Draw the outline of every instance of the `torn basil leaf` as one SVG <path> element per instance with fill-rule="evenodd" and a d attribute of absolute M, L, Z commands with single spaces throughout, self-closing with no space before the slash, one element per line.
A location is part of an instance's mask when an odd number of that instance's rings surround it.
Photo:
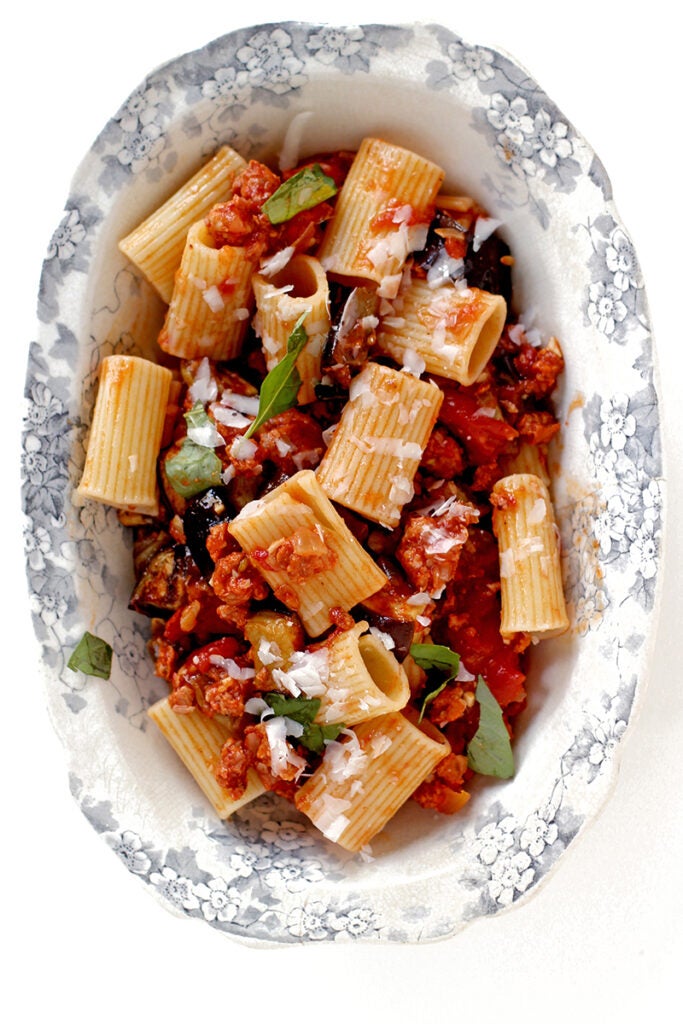
<path fill-rule="evenodd" d="M 198 444 L 189 438 L 185 438 L 179 450 L 166 460 L 164 468 L 168 481 L 175 491 L 183 498 L 191 498 L 210 487 L 220 485 L 222 481 L 222 462 L 213 449 Z"/>
<path fill-rule="evenodd" d="M 411 644 L 409 652 L 419 667 L 428 672 L 435 670 L 447 673 L 446 677 L 440 680 L 427 691 L 423 699 L 418 722 L 422 721 L 428 704 L 432 702 L 458 674 L 460 662 L 459 655 L 443 644 Z"/>
<path fill-rule="evenodd" d="M 262 210 L 272 224 L 279 224 L 288 221 L 300 212 L 309 209 L 334 196 L 338 189 L 333 179 L 325 174 L 319 164 L 314 164 L 299 171 L 283 183 L 262 205 Z"/>
<path fill-rule="evenodd" d="M 113 652 L 111 646 L 104 640 L 86 631 L 71 655 L 67 664 L 68 668 L 74 671 L 80 671 L 85 674 L 105 679 L 110 679 Z"/>
<path fill-rule="evenodd" d="M 297 321 L 288 339 L 286 355 L 266 376 L 262 383 L 259 396 L 259 407 L 257 415 L 244 435 L 245 439 L 251 437 L 260 426 L 274 416 L 292 407 L 295 403 L 302 380 L 296 366 L 296 360 L 309 340 L 303 325 L 307 313 L 303 313 Z"/>
<path fill-rule="evenodd" d="M 514 775 L 514 760 L 508 731 L 504 721 L 500 706 L 483 679 L 479 674 L 475 696 L 480 708 L 480 716 L 478 729 L 467 748 L 468 761 L 471 769 L 479 774 L 488 775 L 506 779 Z"/>
<path fill-rule="evenodd" d="M 343 724 L 320 725 L 314 722 L 315 717 L 319 710 L 321 702 L 319 698 L 301 698 L 287 697 L 277 692 L 272 692 L 263 693 L 263 698 L 272 710 L 275 716 L 282 716 L 290 719 L 304 727 L 303 733 L 295 739 L 312 752 L 320 754 L 324 751 L 325 741 L 335 740 L 344 727 Z"/>

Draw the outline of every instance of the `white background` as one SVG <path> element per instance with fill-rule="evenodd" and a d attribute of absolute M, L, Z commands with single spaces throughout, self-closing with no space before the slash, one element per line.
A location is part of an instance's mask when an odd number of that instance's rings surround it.
<path fill-rule="evenodd" d="M 36 668 L 21 548 L 18 463 L 23 383 L 28 344 L 36 336 L 35 303 L 42 258 L 62 213 L 72 172 L 110 115 L 153 67 L 236 27 L 281 18 L 369 23 L 396 20 L 396 6 L 374 2 L 261 4 L 236 16 L 228 0 L 149 4 L 136 0 L 97 4 L 65 0 L 61 3 L 13 5 L 12 26 L 2 30 L 2 289 L 5 320 L 0 327 L 3 354 L 2 451 L 6 535 L 2 573 L 7 578 L 0 736 L 2 815 L 0 923 L 9 949 L 1 956 L 7 979 L 0 988 L 0 1009 L 10 1021 L 33 1020 L 43 1013 L 58 1021 L 233 1019 L 306 1019 L 403 1021 L 431 1018 L 473 1021 L 652 1021 L 670 1014 L 683 964 L 683 771 L 683 698 L 680 609 L 683 402 L 680 383 L 681 189 L 678 35 L 660 0 L 635 7 L 577 0 L 564 4 L 487 0 L 478 3 L 418 6 L 421 20 L 443 22 L 468 40 L 506 50 L 521 62 L 595 148 L 611 176 L 618 208 L 636 246 L 644 272 L 661 371 L 669 459 L 668 544 L 661 624 L 644 706 L 624 741 L 621 774 L 606 810 L 562 860 L 556 873 L 530 900 L 493 919 L 479 921 L 452 939 L 424 946 L 312 945 L 270 950 L 246 948 L 197 921 L 177 920 L 157 904 L 97 837 L 69 795 L 60 746 L 46 717 Z"/>

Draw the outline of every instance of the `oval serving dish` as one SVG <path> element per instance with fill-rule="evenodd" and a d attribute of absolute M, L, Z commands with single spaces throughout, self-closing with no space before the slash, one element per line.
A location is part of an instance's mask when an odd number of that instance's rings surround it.
<path fill-rule="evenodd" d="M 596 155 L 539 86 L 509 56 L 467 42 L 439 25 L 337 27 L 283 22 L 235 31 L 152 72 L 109 121 L 75 174 L 64 215 L 50 242 L 41 280 L 38 341 L 31 348 L 26 386 L 28 410 L 24 434 L 23 506 L 27 519 L 27 567 L 35 631 L 41 650 L 49 711 L 67 753 L 72 790 L 85 816 L 131 872 L 177 914 L 201 918 L 223 932 L 255 945 L 346 939 L 410 942 L 438 939 L 530 895 L 604 803 L 615 777 L 619 744 L 639 701 L 657 613 L 663 490 L 655 368 L 644 288 L 633 247 L 615 209 L 609 181 Z M 151 354 L 163 315 L 162 304 L 116 244 L 225 142 L 247 158 L 274 160 L 294 116 L 303 112 L 300 153 L 355 147 L 365 135 L 381 135 L 445 167 L 447 187 L 473 196 L 497 219 L 514 255 L 515 304 L 527 327 L 560 337 L 567 365 L 556 399 L 563 430 L 551 464 L 571 630 L 534 651 L 527 707 L 515 740 L 516 776 L 509 782 L 480 778 L 464 811 L 446 818 L 407 804 L 374 843 L 372 859 L 342 855 L 285 802 L 266 795 L 225 823 L 219 821 L 160 734 L 148 723 L 146 709 L 166 692 L 146 653 L 148 621 L 127 608 L 132 582 L 130 542 L 111 507 L 71 503 L 81 472 L 99 365 L 111 353 Z M 69 671 L 68 657 L 86 628 L 112 643 L 115 667 L 108 683 Z"/>

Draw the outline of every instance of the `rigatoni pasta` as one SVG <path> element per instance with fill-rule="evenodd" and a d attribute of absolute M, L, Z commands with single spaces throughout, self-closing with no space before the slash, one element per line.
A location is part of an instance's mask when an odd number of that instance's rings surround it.
<path fill-rule="evenodd" d="M 369 363 L 354 380 L 341 419 L 317 473 L 318 482 L 331 499 L 388 528 L 398 525 L 403 508 L 414 495 L 413 479 L 441 405 L 442 394 L 435 385 L 377 363 Z"/>
<path fill-rule="evenodd" d="M 188 232 L 170 303 L 158 341 L 161 348 L 170 355 L 185 359 L 209 357 L 215 360 L 230 360 L 239 356 L 253 305 L 252 278 L 256 267 L 244 249 L 227 245 L 217 248 L 203 220 L 191 226 Z"/>
<path fill-rule="evenodd" d="M 230 525 L 230 531 L 282 602 L 297 612 L 308 634 L 315 638 L 331 625 L 330 610 L 336 607 L 347 610 L 381 588 L 386 581 L 386 577 L 354 537 L 323 491 L 312 470 L 302 470 L 257 501 L 246 506 Z"/>
<path fill-rule="evenodd" d="M 379 138 L 366 138 L 361 143 L 338 200 L 335 217 L 330 222 L 321 246 L 319 258 L 329 273 L 352 279 L 358 278 L 375 282 L 384 297 L 395 297 L 407 256 L 423 244 L 436 197 L 444 177 L 444 170 L 417 154 Z"/>
<path fill-rule="evenodd" d="M 88 442 L 85 463 L 77 493 L 80 499 L 93 499 L 121 509 L 154 515 L 158 510 L 157 466 L 172 375 L 170 370 L 135 356 L 111 355 L 102 360 L 97 397 Z"/>
<path fill-rule="evenodd" d="M 306 404 L 316 399 L 315 387 L 320 383 L 322 351 L 330 329 L 329 292 L 327 278 L 319 261 L 308 255 L 298 255 L 289 259 L 284 267 L 270 277 L 262 273 L 254 275 L 253 282 L 256 309 L 254 328 L 261 341 L 268 371 L 272 369 L 286 356 L 288 339 L 300 316 L 305 315 L 304 328 L 308 336 L 308 342 L 298 357 L 296 363 L 301 379 L 297 399 L 300 404 Z"/>
<path fill-rule="evenodd" d="M 246 161 L 229 146 L 224 146 L 164 203 L 124 238 L 119 243 L 119 248 L 142 272 L 167 304 L 171 301 L 175 277 L 179 268 L 189 228 L 201 220 L 215 204 L 229 198 L 234 179 L 246 166 Z"/>
<path fill-rule="evenodd" d="M 307 815 L 325 836 L 349 851 L 358 852 L 369 844 L 449 751 L 448 741 L 434 729 L 427 730 L 414 725 L 401 712 L 394 712 L 359 724 L 337 747 L 329 746 L 321 764 L 297 793 L 296 806 Z"/>
<path fill-rule="evenodd" d="M 564 362 L 557 340 L 532 344 L 512 302 L 509 250 L 476 200 L 441 190 L 445 173 L 429 159 L 384 139 L 368 136 L 355 150 L 319 154 L 282 173 L 225 149 L 121 244 L 169 304 L 158 340 L 163 366 L 121 355 L 105 361 L 79 497 L 109 501 L 133 527 L 135 584 L 129 607 L 151 618 L 150 652 L 170 691 L 149 712 L 221 818 L 268 790 L 297 806 L 325 836 L 350 852 L 363 851 L 407 799 L 446 815 L 463 811 L 474 773 L 509 778 L 515 768 L 509 739 L 526 698 L 526 647 L 567 628 L 558 537 L 549 492 L 547 451 L 559 426 L 550 399 Z"/>
<path fill-rule="evenodd" d="M 563 633 L 569 625 L 562 585 L 559 539 L 549 492 L 542 480 L 533 474 L 517 474 L 501 478 L 492 489 L 493 527 L 499 545 L 502 608 L 501 635 L 511 637 L 518 633 L 527 633 L 534 641 Z"/>
<path fill-rule="evenodd" d="M 473 287 L 457 287 L 451 282 L 434 287 L 425 279 L 413 278 L 399 293 L 395 305 L 396 315 L 384 318 L 377 333 L 378 349 L 401 364 L 417 358 L 427 371 L 456 381 L 467 386 L 474 383 L 491 358 L 505 326 L 507 309 L 504 298 Z"/>
<path fill-rule="evenodd" d="M 232 798 L 216 778 L 216 770 L 224 744 L 235 735 L 235 723 L 223 717 L 208 717 L 198 712 L 180 715 L 174 711 L 167 698 L 163 698 L 148 709 L 149 716 L 173 748 L 212 805 L 218 816 L 225 819 L 266 791 L 254 770 L 250 772 L 247 788 L 239 798 Z"/>

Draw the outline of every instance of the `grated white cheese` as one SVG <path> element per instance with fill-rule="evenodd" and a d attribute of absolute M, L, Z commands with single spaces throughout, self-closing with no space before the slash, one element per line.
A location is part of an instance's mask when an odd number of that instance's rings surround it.
<path fill-rule="evenodd" d="M 208 358 L 204 357 L 200 362 L 194 380 L 189 389 L 189 395 L 193 403 L 200 402 L 203 404 L 210 402 L 216 399 L 218 392 L 217 384 L 211 374 L 211 368 Z"/>
<path fill-rule="evenodd" d="M 350 729 L 343 729 L 340 735 L 347 737 L 345 741 L 333 740 L 326 743 L 323 761 L 324 769 L 327 777 L 334 781 L 345 781 L 362 773 L 369 757 L 361 747 L 357 735 Z"/>
<path fill-rule="evenodd" d="M 216 448 L 226 443 L 213 422 L 207 419 L 207 422 L 200 425 L 193 425 L 188 427 L 187 432 L 188 438 L 196 444 L 202 447 L 211 448 Z"/>
<path fill-rule="evenodd" d="M 307 766 L 306 760 L 295 752 L 286 739 L 287 729 L 287 722 L 283 716 L 276 716 L 266 720 L 264 724 L 271 755 L 271 770 L 273 774 L 279 777 L 281 772 L 286 771 L 289 764 L 297 769 L 297 779 Z"/>
<path fill-rule="evenodd" d="M 273 670 L 272 676 L 277 685 L 282 686 L 295 697 L 303 693 L 310 698 L 320 697 L 326 694 L 329 675 L 329 652 L 325 647 L 315 651 L 297 651 L 293 653 L 287 671 L 277 668 Z"/>
<path fill-rule="evenodd" d="M 227 407 L 246 414 L 253 417 L 257 416 L 259 405 L 259 396 L 248 396 L 232 392 L 225 390 L 221 396 L 221 404 Z"/>
<path fill-rule="evenodd" d="M 241 461 L 250 459 L 254 457 L 258 448 L 257 444 L 252 439 L 248 439 L 242 436 L 238 436 L 233 442 L 230 448 L 230 456 L 237 461 Z"/>
<path fill-rule="evenodd" d="M 500 552 L 500 574 L 501 578 L 505 579 L 509 578 L 515 574 L 516 566 L 514 552 L 512 549 L 506 549 Z"/>
<path fill-rule="evenodd" d="M 462 259 L 449 256 L 445 249 L 442 249 L 433 264 L 429 267 L 426 280 L 429 287 L 433 289 L 440 287 L 453 278 L 460 278 L 464 270 L 464 262 Z"/>
<path fill-rule="evenodd" d="M 422 449 L 420 445 L 415 442 L 405 441 L 400 438 L 376 436 L 369 435 L 364 441 L 370 445 L 370 451 L 376 454 L 383 455 L 388 455 L 394 458 L 403 459 L 414 459 L 419 461 L 422 456 Z"/>
<path fill-rule="evenodd" d="M 259 272 L 262 276 L 267 277 L 273 276 L 285 268 L 291 259 L 295 252 L 295 246 L 288 246 L 277 252 L 271 256 L 262 260 L 259 268 Z"/>
<path fill-rule="evenodd" d="M 225 304 L 223 296 L 217 287 L 214 285 L 209 288 L 204 288 L 202 296 L 204 302 L 208 305 L 212 312 L 217 313 L 225 308 Z"/>
<path fill-rule="evenodd" d="M 475 224 L 474 234 L 472 244 L 473 251 L 478 252 L 482 243 L 486 240 L 501 226 L 503 222 L 494 218 L 486 217 L 478 217 Z"/>
<path fill-rule="evenodd" d="M 261 637 L 257 651 L 257 656 L 262 665 L 282 664 L 283 659 L 279 646 L 273 641 L 268 641 L 265 637 Z"/>
<path fill-rule="evenodd" d="M 252 420 L 234 409 L 222 405 L 215 402 L 210 408 L 210 412 L 216 421 L 225 426 L 238 429 L 246 427 L 250 425 Z"/>
<path fill-rule="evenodd" d="M 395 642 L 392 636 L 388 633 L 379 629 L 378 627 L 371 626 L 369 632 L 379 640 L 386 649 L 390 651 L 395 648 Z"/>
<path fill-rule="evenodd" d="M 233 312 L 233 319 L 236 321 L 242 321 L 247 320 L 250 316 L 250 310 L 246 307 L 237 307 Z"/>
<path fill-rule="evenodd" d="M 221 475 L 222 482 L 226 485 L 234 478 L 235 474 L 235 470 L 234 466 L 230 463 L 223 471 Z"/>
<path fill-rule="evenodd" d="M 240 667 L 233 659 L 216 654 L 212 654 L 209 658 L 211 664 L 224 669 L 231 678 L 241 680 L 253 679 L 255 675 L 255 670 L 251 667 Z"/>
<path fill-rule="evenodd" d="M 420 378 L 426 367 L 425 359 L 413 349 L 404 349 L 402 356 L 402 369 L 406 372 Z"/>
<path fill-rule="evenodd" d="M 527 523 L 534 525 L 541 523 L 546 517 L 546 505 L 545 500 L 540 496 L 534 503 L 527 516 Z"/>

